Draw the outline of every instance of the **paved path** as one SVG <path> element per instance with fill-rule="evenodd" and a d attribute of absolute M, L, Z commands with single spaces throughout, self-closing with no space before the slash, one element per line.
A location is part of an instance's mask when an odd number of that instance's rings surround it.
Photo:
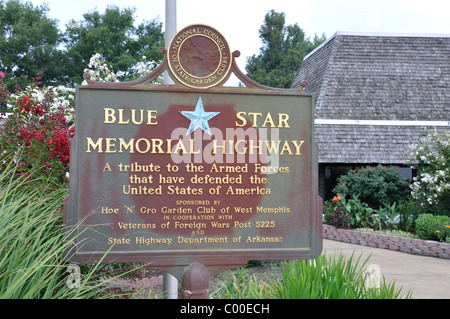
<path fill-rule="evenodd" d="M 328 254 L 341 250 L 344 256 L 350 256 L 353 251 L 356 258 L 362 254 L 361 260 L 365 260 L 369 257 L 368 264 L 374 264 L 378 266 L 382 275 L 389 281 L 396 280 L 396 287 L 402 287 L 402 293 L 406 294 L 410 289 L 414 299 L 450 299 L 450 260 L 439 258 L 422 256 L 372 247 L 350 244 L 332 240 L 324 239 L 323 244 L 324 252 Z"/>

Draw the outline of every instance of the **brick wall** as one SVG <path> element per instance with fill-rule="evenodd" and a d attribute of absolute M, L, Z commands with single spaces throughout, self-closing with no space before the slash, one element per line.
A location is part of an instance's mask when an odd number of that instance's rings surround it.
<path fill-rule="evenodd" d="M 355 244 L 404 252 L 413 254 L 450 259 L 450 243 L 445 243 L 434 241 L 386 235 L 343 229 L 337 229 L 336 227 L 328 225 L 323 225 L 323 238 Z"/>

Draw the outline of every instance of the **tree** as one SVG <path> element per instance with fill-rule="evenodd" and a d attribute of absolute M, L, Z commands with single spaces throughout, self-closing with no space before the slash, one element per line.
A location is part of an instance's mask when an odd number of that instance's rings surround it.
<path fill-rule="evenodd" d="M 68 25 L 64 37 L 67 48 L 67 53 L 68 81 L 74 83 L 82 83 L 83 70 L 89 63 L 90 59 L 94 54 L 99 53 L 118 75 L 119 80 L 127 80 L 130 75 L 130 68 L 141 60 L 144 55 L 149 59 L 157 61 L 161 59 L 161 55 L 158 51 L 159 47 L 164 46 L 164 36 L 162 30 L 162 24 L 156 20 L 145 21 L 137 27 L 134 26 L 134 15 L 135 9 L 131 8 L 126 8 L 121 10 L 116 6 L 108 6 L 103 15 L 96 11 L 89 12 L 83 15 L 84 20 L 77 22 L 72 20 Z"/>
<path fill-rule="evenodd" d="M 58 49 L 60 34 L 57 25 L 57 20 L 51 19 L 47 17 L 49 9 L 45 4 L 35 7 L 29 2 L 24 3 L 18 0 L 0 0 L 0 70 L 6 74 L 5 83 L 11 91 L 16 83 L 23 87 L 30 83 L 30 78 L 43 71 L 45 84 L 49 84 L 50 80 L 57 78 L 61 73 L 61 53 Z"/>
<path fill-rule="evenodd" d="M 273 87 L 286 88 L 290 87 L 303 58 L 318 46 L 325 41 L 325 35 L 318 37 L 316 34 L 312 40 L 305 37 L 305 33 L 297 24 L 285 26 L 285 14 L 276 12 L 272 10 L 265 15 L 264 22 L 259 31 L 263 45 L 258 56 L 254 55 L 247 59 L 246 69 L 247 75 L 255 81 L 261 84 Z"/>

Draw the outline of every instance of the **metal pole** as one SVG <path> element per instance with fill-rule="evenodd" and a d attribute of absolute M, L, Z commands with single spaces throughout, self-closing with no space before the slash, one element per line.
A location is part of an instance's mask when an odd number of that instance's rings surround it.
<path fill-rule="evenodd" d="M 177 25 L 176 4 L 176 0 L 165 0 L 165 47 L 167 50 L 171 40 L 177 31 Z M 164 84 L 174 84 L 173 80 L 170 77 L 166 70 L 164 73 Z"/>
<path fill-rule="evenodd" d="M 165 3 L 165 48 L 167 49 L 171 40 L 176 33 L 176 19 L 176 0 L 166 0 Z M 178 282 L 177 278 L 173 276 L 168 273 L 163 273 L 163 283 L 164 299 L 178 299 Z M 167 71 L 165 71 L 164 76 L 164 84 L 174 84 L 173 80 L 168 75 Z"/>

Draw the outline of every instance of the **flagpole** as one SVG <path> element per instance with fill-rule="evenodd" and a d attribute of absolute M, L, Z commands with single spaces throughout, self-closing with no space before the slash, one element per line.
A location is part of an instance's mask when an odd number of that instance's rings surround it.
<path fill-rule="evenodd" d="M 165 48 L 168 49 L 169 44 L 171 40 L 176 33 L 176 23 L 177 19 L 176 14 L 176 0 L 165 0 Z M 178 282 L 177 278 L 168 273 L 165 272 L 163 276 L 163 285 L 164 299 L 178 299 Z M 166 70 L 164 76 L 164 84 L 174 84 L 173 80 L 170 77 Z"/>
<path fill-rule="evenodd" d="M 165 47 L 167 50 L 171 40 L 177 31 L 177 23 L 176 0 L 165 0 Z M 174 84 L 173 80 L 170 77 L 166 70 L 164 73 L 164 84 Z"/>

